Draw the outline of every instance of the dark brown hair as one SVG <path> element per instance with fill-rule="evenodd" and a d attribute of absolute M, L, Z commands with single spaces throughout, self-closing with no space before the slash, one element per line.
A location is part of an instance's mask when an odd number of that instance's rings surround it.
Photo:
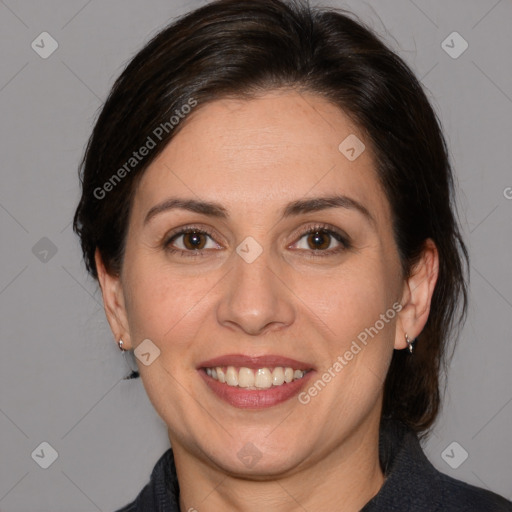
<path fill-rule="evenodd" d="M 468 254 L 458 228 L 452 173 L 446 145 L 438 119 L 418 81 L 405 63 L 367 28 L 349 14 L 334 9 L 314 8 L 302 1 L 260 0 L 222 0 L 213 2 L 182 17 L 158 33 L 128 64 L 113 86 L 96 122 L 80 167 L 82 195 L 74 217 L 74 229 L 80 238 L 86 267 L 92 276 L 98 278 L 93 254 L 98 247 L 108 271 L 117 275 L 121 268 L 132 198 L 140 176 L 186 121 L 187 106 L 195 102 L 198 106 L 226 97 L 247 98 L 280 88 L 291 88 L 316 94 L 338 106 L 357 123 L 372 147 L 377 172 L 392 209 L 394 235 L 400 256 L 404 278 L 408 277 L 428 237 L 435 241 L 439 254 L 439 277 L 432 297 L 430 316 L 418 339 L 412 356 L 405 350 L 395 351 L 384 387 L 383 417 L 396 417 L 424 436 L 438 414 L 440 402 L 440 369 L 448 359 L 447 348 L 455 327 L 458 333 L 465 319 L 467 307 L 467 287 L 464 264 L 469 266 Z M 154 145 L 145 158 L 132 162 L 133 152 L 147 143 L 150 136 Z"/>

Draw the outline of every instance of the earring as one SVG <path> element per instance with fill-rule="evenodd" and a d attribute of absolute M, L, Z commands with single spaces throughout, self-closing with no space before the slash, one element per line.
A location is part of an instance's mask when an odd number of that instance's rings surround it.
<path fill-rule="evenodd" d="M 414 345 L 413 345 L 416 340 L 410 340 L 407 333 L 406 332 L 405 337 L 406 341 L 408 345 L 408 348 L 411 355 L 413 352 Z"/>
<path fill-rule="evenodd" d="M 138 378 L 140 374 L 138 370 L 134 370 L 131 366 L 126 360 L 128 356 L 124 353 L 129 351 L 128 350 L 123 348 L 123 340 L 119 339 L 118 343 L 119 349 L 123 352 L 123 356 L 124 358 L 131 370 L 131 373 L 127 376 L 122 379 L 126 380 Z"/>

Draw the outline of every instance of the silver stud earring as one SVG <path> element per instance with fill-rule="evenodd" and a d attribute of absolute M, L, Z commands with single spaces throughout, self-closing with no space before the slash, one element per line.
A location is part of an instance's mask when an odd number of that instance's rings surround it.
<path fill-rule="evenodd" d="M 412 355 L 414 346 L 413 345 L 416 340 L 413 340 L 411 341 L 406 332 L 405 337 L 406 341 L 408 345 L 408 348 L 410 353 Z"/>
<path fill-rule="evenodd" d="M 123 352 L 127 350 L 123 348 L 123 340 L 121 339 L 119 339 L 118 343 L 119 349 Z"/>

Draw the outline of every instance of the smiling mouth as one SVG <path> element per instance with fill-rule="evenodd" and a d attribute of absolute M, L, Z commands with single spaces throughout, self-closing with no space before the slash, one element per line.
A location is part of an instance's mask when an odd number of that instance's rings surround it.
<path fill-rule="evenodd" d="M 224 366 L 202 368 L 206 374 L 214 380 L 231 387 L 242 388 L 249 390 L 262 390 L 281 386 L 303 378 L 310 370 L 303 370 L 280 366 L 270 367 L 265 367 L 254 369 L 246 367 Z"/>

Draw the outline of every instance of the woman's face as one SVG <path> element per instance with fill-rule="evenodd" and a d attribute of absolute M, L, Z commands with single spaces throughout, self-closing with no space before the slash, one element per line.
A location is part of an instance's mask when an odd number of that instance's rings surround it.
<path fill-rule="evenodd" d="M 285 472 L 324 459 L 348 443 L 363 442 L 356 436 L 378 426 L 384 380 L 394 348 L 404 348 L 403 332 L 396 329 L 404 283 L 392 230 L 390 206 L 377 178 L 369 142 L 341 110 L 317 96 L 282 90 L 255 99 L 215 101 L 193 111 L 175 138 L 148 168 L 137 187 L 129 224 L 124 262 L 119 282 L 119 319 L 125 344 L 134 350 L 144 339 L 147 365 L 138 360 L 142 382 L 157 412 L 168 426 L 171 443 L 203 462 L 230 472 L 263 476 Z M 302 378 L 288 382 L 291 370 L 309 370 Z M 216 380 L 204 367 L 221 368 Z"/>

